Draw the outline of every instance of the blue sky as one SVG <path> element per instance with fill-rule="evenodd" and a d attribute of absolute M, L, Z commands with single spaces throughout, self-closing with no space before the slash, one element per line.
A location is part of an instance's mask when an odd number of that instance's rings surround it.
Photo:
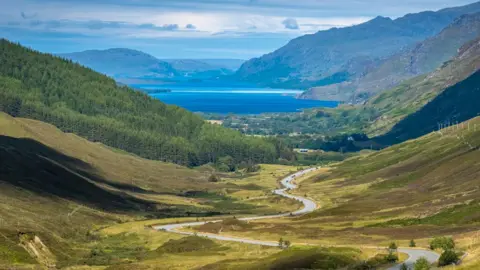
<path fill-rule="evenodd" d="M 53 53 L 64 53 L 91 49 L 130 48 L 147 52 L 159 58 L 226 58 L 249 59 L 272 51 L 282 46 L 293 38 L 333 27 L 342 27 L 361 23 L 379 15 L 395 18 L 410 13 L 426 10 L 434 10 L 476 2 L 471 0 L 278 0 L 79 0 L 0 0 L 0 36 L 23 44 L 41 51 Z"/>

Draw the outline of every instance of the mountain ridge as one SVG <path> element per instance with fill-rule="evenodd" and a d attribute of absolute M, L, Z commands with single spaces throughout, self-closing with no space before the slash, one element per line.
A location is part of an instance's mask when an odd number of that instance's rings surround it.
<path fill-rule="evenodd" d="M 209 79 L 233 74 L 244 61 L 236 59 L 159 59 L 147 53 L 138 50 L 126 48 L 111 48 L 103 50 L 89 50 L 57 55 L 63 58 L 68 59 L 111 77 L 120 82 L 126 82 L 133 79 L 181 80 L 188 79 Z"/>
<path fill-rule="evenodd" d="M 411 48 L 398 53 L 379 62 L 378 66 L 363 74 L 360 78 L 350 81 L 332 85 L 312 88 L 301 95 L 300 98 L 326 99 L 325 95 L 333 92 L 350 102 L 360 102 L 366 98 L 380 92 L 393 87 L 405 80 L 413 77 L 431 72 L 453 57 L 464 44 L 480 35 L 480 12 L 462 15 L 438 34 L 421 42 L 417 43 Z"/>
<path fill-rule="evenodd" d="M 343 80 L 331 82 L 339 83 L 364 72 L 362 65 L 358 65 L 351 69 L 345 64 L 359 57 L 374 61 L 391 55 L 439 32 L 459 16 L 480 11 L 480 1 L 466 6 L 446 9 L 434 12 L 425 12 L 413 14 L 409 14 L 394 20 L 383 17 L 377 17 L 365 23 L 346 28 L 334 28 L 308 35 L 302 36 L 291 41 L 286 45 L 271 53 L 247 61 L 237 72 L 235 78 L 254 83 L 264 86 L 279 87 L 308 88 L 316 85 L 317 82 L 341 72 L 347 73 Z M 324 85 L 332 84 L 328 82 Z"/>

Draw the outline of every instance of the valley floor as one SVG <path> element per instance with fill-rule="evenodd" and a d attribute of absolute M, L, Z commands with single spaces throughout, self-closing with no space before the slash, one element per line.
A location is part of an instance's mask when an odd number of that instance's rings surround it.
<path fill-rule="evenodd" d="M 220 182 L 208 182 L 213 170 L 207 166 L 191 169 L 160 162 L 145 160 L 63 132 L 42 122 L 12 117 L 0 114 L 0 217 L 0 265 L 13 269 L 31 269 L 53 266 L 64 269 L 273 269 L 289 269 L 300 266 L 320 268 L 345 267 L 382 257 L 388 244 L 393 241 L 405 248 L 413 238 L 418 248 L 428 248 L 429 240 L 436 236 L 454 236 L 458 250 L 467 255 L 459 269 L 475 269 L 478 265 L 480 242 L 479 220 L 480 131 L 469 128 L 480 123 L 479 117 L 453 129 L 445 130 L 377 152 L 364 154 L 295 179 L 300 188 L 291 193 L 315 200 L 322 208 L 303 216 L 244 222 L 233 217 L 274 214 L 298 210 L 302 204 L 271 194 L 272 190 L 279 187 L 279 180 L 301 168 L 279 165 L 261 165 L 261 171 L 254 173 L 220 173 Z M 284 249 L 220 241 L 153 230 L 152 225 L 219 219 L 223 217 L 222 223 L 208 223 L 188 230 L 270 241 L 289 240 L 293 247 Z M 390 267 L 381 263 L 377 269 Z M 33 250 L 42 251 L 34 257 Z M 407 256 L 399 253 L 401 261 Z"/>

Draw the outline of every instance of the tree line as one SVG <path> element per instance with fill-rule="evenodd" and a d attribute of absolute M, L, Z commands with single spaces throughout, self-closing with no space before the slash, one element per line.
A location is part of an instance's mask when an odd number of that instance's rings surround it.
<path fill-rule="evenodd" d="M 13 116 L 29 118 L 51 123 L 65 132 L 75 133 L 91 141 L 98 142 L 136 154 L 142 157 L 190 166 L 194 166 L 216 162 L 223 157 L 231 157 L 235 163 L 273 163 L 280 159 L 293 159 L 294 155 L 286 145 L 276 139 L 265 139 L 246 136 L 236 131 L 207 123 L 200 117 L 179 107 L 165 104 L 148 96 L 148 95 L 125 86 L 119 86 L 114 80 L 72 62 L 47 54 L 42 54 L 3 39 L 0 42 L 0 110 Z"/>

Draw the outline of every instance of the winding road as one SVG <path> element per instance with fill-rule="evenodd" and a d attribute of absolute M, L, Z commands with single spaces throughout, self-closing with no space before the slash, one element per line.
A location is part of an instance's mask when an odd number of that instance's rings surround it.
<path fill-rule="evenodd" d="M 314 201 L 304 197 L 296 196 L 289 194 L 288 190 L 298 188 L 293 182 L 296 178 L 317 170 L 317 168 L 309 168 L 285 177 L 281 182 L 284 188 L 278 189 L 273 191 L 275 194 L 302 202 L 304 206 L 303 208 L 294 212 L 274 215 L 238 218 L 240 220 L 247 221 L 256 220 L 278 218 L 300 215 L 312 212 L 317 208 L 317 204 Z M 153 229 L 165 231 L 185 235 L 196 235 L 223 241 L 231 241 L 258 245 L 271 246 L 275 247 L 279 245 L 277 241 L 266 241 L 220 235 L 207 233 L 182 231 L 181 229 L 185 227 L 200 226 L 210 222 L 213 223 L 220 222 L 223 220 L 214 220 L 212 221 L 190 222 L 184 223 L 153 226 Z M 409 268 L 413 267 L 413 263 L 420 257 L 425 257 L 429 262 L 433 263 L 437 261 L 440 256 L 436 253 L 428 250 L 418 249 L 399 248 L 399 252 L 408 254 L 409 258 L 404 262 Z M 388 269 L 389 270 L 399 270 L 401 265 L 397 265 Z"/>

